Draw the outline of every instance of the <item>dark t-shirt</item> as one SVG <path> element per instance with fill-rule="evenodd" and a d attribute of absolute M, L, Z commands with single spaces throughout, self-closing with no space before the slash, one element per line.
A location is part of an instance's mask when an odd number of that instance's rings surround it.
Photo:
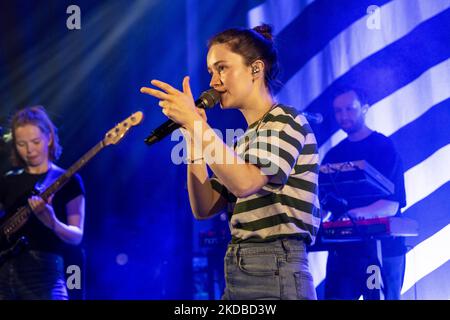
<path fill-rule="evenodd" d="M 10 171 L 0 178 L 0 201 L 6 214 L 0 220 L 1 224 L 9 217 L 16 212 L 18 208 L 27 204 L 27 200 L 30 196 L 32 191 L 37 183 L 42 184 L 45 180 L 47 173 L 41 174 L 32 174 L 28 173 L 24 170 L 18 170 L 14 171 Z M 32 214 L 28 222 L 18 233 L 27 237 L 30 245 L 29 249 L 51 252 L 59 254 L 63 254 L 68 246 L 60 239 L 33 214 Z M 55 195 L 52 201 L 52 205 L 56 216 L 62 223 L 67 223 L 66 204 L 78 196 L 85 194 L 83 183 L 79 175 L 74 175 Z M 64 172 L 56 168 L 56 176 Z"/>
<path fill-rule="evenodd" d="M 406 205 L 406 201 L 404 181 L 404 173 L 401 159 L 390 139 L 379 133 L 374 131 L 366 138 L 360 141 L 352 142 L 347 138 L 331 149 L 329 150 L 321 164 L 361 160 L 365 160 L 395 185 L 394 194 L 387 196 L 379 196 L 378 198 L 362 199 L 348 199 L 348 208 L 350 209 L 369 205 L 377 200 L 384 199 L 399 202 L 399 209 L 396 216 L 400 215 L 400 209 Z M 399 255 L 406 252 L 403 236 L 398 238 L 390 238 L 382 240 L 383 248 L 383 253 L 388 256 Z"/>

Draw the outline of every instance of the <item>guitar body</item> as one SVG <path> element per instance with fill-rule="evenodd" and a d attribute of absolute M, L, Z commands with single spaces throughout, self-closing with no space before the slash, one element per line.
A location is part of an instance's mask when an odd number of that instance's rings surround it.
<path fill-rule="evenodd" d="M 28 238 L 25 236 L 21 236 L 10 240 L 2 239 L 2 246 L 0 250 L 0 266 L 2 266 L 6 261 L 15 256 L 19 254 L 28 248 L 29 244 Z"/>
<path fill-rule="evenodd" d="M 29 234 L 30 230 L 38 230 L 41 232 L 52 234 L 34 215 L 28 205 L 28 199 L 34 195 L 38 195 L 50 185 L 56 181 L 65 171 L 57 166 L 53 165 L 47 174 L 41 175 L 31 175 L 22 170 L 12 171 L 7 174 L 4 181 L 7 189 L 6 196 L 9 202 L 6 203 L 7 213 L 0 221 L 0 264 L 11 256 L 16 255 L 27 248 L 30 243 Z M 66 222 L 64 196 L 59 197 L 58 192 L 54 198 L 56 204 L 54 207 L 57 218 L 63 222 Z M 71 183 L 71 187 L 80 185 L 82 188 L 81 179 L 78 185 L 75 181 Z M 61 215 L 57 214 L 61 211 Z M 44 238 L 49 238 L 49 235 Z"/>

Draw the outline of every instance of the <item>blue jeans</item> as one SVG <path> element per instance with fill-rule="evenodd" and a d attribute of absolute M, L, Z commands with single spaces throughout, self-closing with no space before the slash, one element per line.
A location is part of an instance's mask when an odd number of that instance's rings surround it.
<path fill-rule="evenodd" d="M 0 266 L 0 300 L 68 300 L 68 295 L 65 281 L 63 257 L 50 253 L 37 251 L 25 251 L 10 259 Z"/>
<path fill-rule="evenodd" d="M 317 299 L 312 277 L 309 271 L 309 266 L 304 241 L 292 239 L 283 239 L 271 242 L 261 243 L 251 243 L 229 244 L 224 261 L 226 286 L 222 299 L 227 300 L 280 300 Z"/>

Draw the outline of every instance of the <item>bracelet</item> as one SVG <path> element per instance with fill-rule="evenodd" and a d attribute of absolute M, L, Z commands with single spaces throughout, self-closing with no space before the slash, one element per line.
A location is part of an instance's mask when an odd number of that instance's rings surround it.
<path fill-rule="evenodd" d="M 203 157 L 199 157 L 201 158 L 191 159 L 186 159 L 187 163 L 192 164 L 196 163 L 197 161 L 201 161 L 205 158 Z"/>

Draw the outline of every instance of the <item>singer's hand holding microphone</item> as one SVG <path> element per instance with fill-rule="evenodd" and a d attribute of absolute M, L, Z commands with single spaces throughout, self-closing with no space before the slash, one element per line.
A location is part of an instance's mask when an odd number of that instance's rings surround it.
<path fill-rule="evenodd" d="M 183 80 L 183 92 L 180 91 L 174 88 L 170 85 L 164 82 L 157 80 L 152 80 L 151 84 L 162 90 L 159 90 L 145 87 L 141 88 L 141 92 L 148 94 L 160 99 L 159 106 L 162 107 L 162 112 L 171 119 L 182 126 L 185 127 L 195 120 L 201 120 L 200 113 L 196 110 L 193 98 L 189 84 L 189 78 L 185 77 Z"/>
<path fill-rule="evenodd" d="M 204 108 L 211 108 L 219 101 L 219 96 L 217 92 L 211 89 L 202 93 L 201 97 L 194 102 L 193 96 L 189 84 L 189 77 L 183 78 L 183 91 L 179 91 L 168 84 L 158 80 L 152 80 L 150 83 L 161 90 L 144 87 L 140 88 L 140 92 L 153 96 L 160 99 L 159 105 L 162 107 L 162 112 L 170 119 L 154 130 L 152 134 L 146 139 L 146 143 L 150 145 L 160 140 L 181 126 L 189 131 L 193 130 L 195 121 L 206 121 L 206 116 Z"/>

